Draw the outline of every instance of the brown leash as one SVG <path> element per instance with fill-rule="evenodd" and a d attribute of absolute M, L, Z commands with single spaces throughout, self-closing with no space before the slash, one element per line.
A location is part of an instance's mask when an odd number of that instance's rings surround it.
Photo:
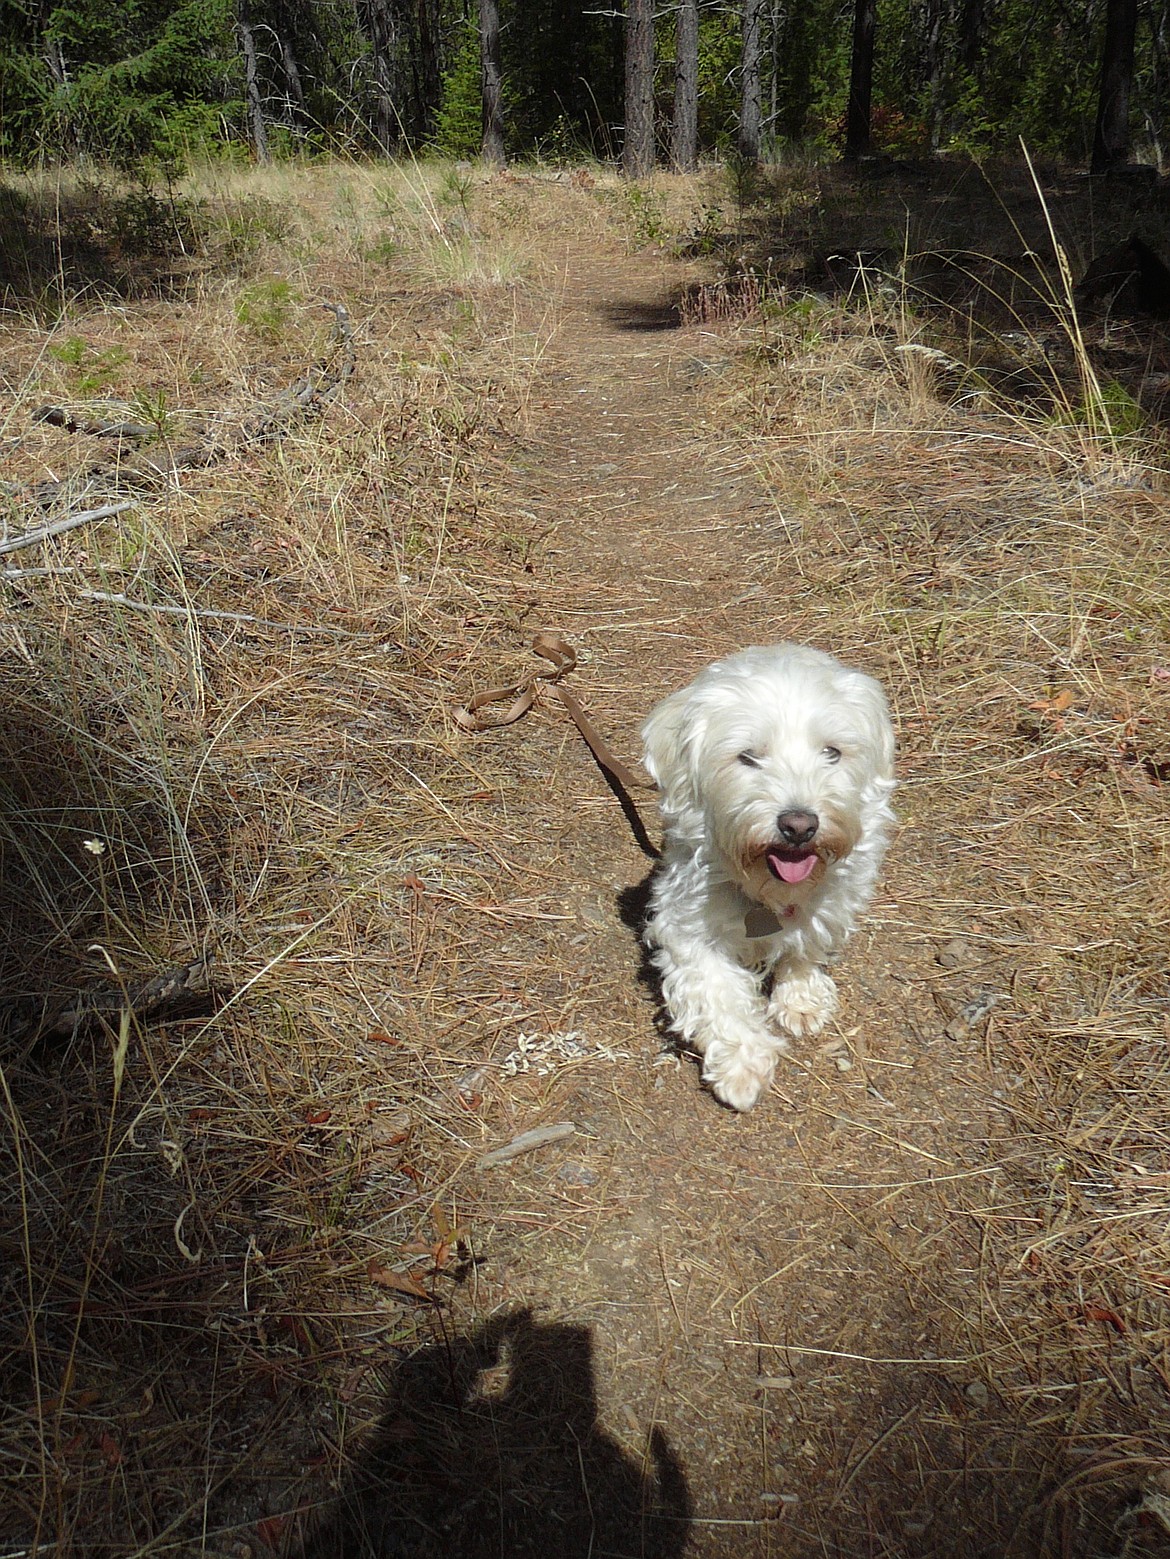
<path fill-rule="evenodd" d="M 462 729 L 473 732 L 499 728 L 516 722 L 534 706 L 541 682 L 550 686 L 564 705 L 622 807 L 638 844 L 647 855 L 657 859 L 660 853 L 654 846 L 631 794 L 632 790 L 654 788 L 650 782 L 640 778 L 614 754 L 573 694 L 562 685 L 561 679 L 577 667 L 576 651 L 558 632 L 542 631 L 535 636 L 532 645 L 533 652 L 552 663 L 548 669 L 539 668 L 523 682 L 484 690 L 471 698 L 466 705 L 452 707 L 452 716 Z M 506 709 L 486 717 L 479 712 L 503 702 L 509 703 Z"/>

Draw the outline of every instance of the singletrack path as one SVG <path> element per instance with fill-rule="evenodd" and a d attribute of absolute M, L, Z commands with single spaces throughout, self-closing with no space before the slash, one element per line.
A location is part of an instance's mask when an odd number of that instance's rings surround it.
<path fill-rule="evenodd" d="M 963 1363 L 978 1327 L 978 1227 L 963 1210 L 985 1195 L 988 1084 L 977 1048 L 948 1041 L 932 991 L 947 927 L 934 917 L 938 888 L 920 817 L 894 845 L 880 898 L 840 965 L 843 1012 L 826 1045 L 806 1041 L 753 1114 L 736 1117 L 701 1089 L 694 1061 L 667 1056 L 636 930 L 650 867 L 561 707 L 551 698 L 521 724 L 479 739 L 507 750 L 517 778 L 511 825 L 541 882 L 548 919 L 504 928 L 479 951 L 523 1008 L 529 1053 L 505 1083 L 516 1133 L 541 1122 L 574 1121 L 572 1139 L 482 1174 L 476 1216 L 490 1255 L 475 1282 L 478 1315 L 531 1311 L 532 1332 L 513 1342 L 513 1370 L 528 1348 L 534 1375 L 562 1372 L 555 1390 L 529 1381 L 530 1401 L 578 1401 L 565 1415 L 606 1440 L 610 1461 L 645 1478 L 639 1524 L 582 1451 L 585 1502 L 567 1515 L 563 1553 L 859 1556 L 1009 1553 L 1025 1485 L 980 1434 L 986 1388 Z M 571 684 L 623 757 L 637 758 L 639 723 L 652 704 L 718 655 L 748 644 L 800 637 L 835 650 L 833 603 L 802 559 L 799 531 L 713 408 L 736 371 L 730 338 L 675 322 L 669 305 L 683 273 L 668 261 L 588 252 L 569 260 L 555 332 L 533 393 L 527 457 L 508 472 L 506 495 L 545 538 L 534 554 L 521 631 L 559 628 L 582 653 Z M 555 1498 L 531 1488 L 532 1528 L 500 1519 L 507 1554 L 551 1551 Z M 909 785 L 896 798 L 904 820 L 925 804 Z M 652 796 L 644 803 L 652 834 L 659 834 Z"/>

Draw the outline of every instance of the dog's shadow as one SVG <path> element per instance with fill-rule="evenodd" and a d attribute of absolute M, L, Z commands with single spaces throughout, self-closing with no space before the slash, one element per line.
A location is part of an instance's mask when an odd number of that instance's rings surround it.
<path fill-rule="evenodd" d="M 670 1017 L 662 992 L 661 978 L 645 942 L 644 934 L 649 918 L 650 897 L 655 879 L 661 869 L 661 862 L 656 862 L 638 883 L 622 888 L 615 897 L 619 920 L 633 935 L 639 951 L 638 983 L 652 998 L 654 1027 L 662 1043 L 662 1053 L 693 1058 L 694 1054 L 671 1029 Z"/>

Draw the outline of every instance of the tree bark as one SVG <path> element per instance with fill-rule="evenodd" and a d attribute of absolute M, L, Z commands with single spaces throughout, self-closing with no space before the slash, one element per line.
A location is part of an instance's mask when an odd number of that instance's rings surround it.
<path fill-rule="evenodd" d="M 500 56 L 500 29 L 498 0 L 479 0 L 479 30 L 481 61 L 482 125 L 482 157 L 487 163 L 502 169 L 506 163 L 502 107 L 502 76 Z"/>
<path fill-rule="evenodd" d="M 761 0 L 743 0 L 742 13 L 741 106 L 739 136 L 739 150 L 743 157 L 753 162 L 758 161 L 760 153 L 761 103 L 761 87 L 760 78 L 761 56 L 760 19 Z"/>
<path fill-rule="evenodd" d="M 956 24 L 957 32 L 957 56 L 960 69 L 967 74 L 974 74 L 982 50 L 985 25 L 985 0 L 960 0 Z"/>
<path fill-rule="evenodd" d="M 60 40 L 44 38 L 42 44 L 44 62 L 56 89 L 61 106 L 59 111 L 63 130 L 63 141 L 69 151 L 75 154 L 80 152 L 81 146 L 76 124 L 69 104 L 70 84 L 67 68 Z"/>
<path fill-rule="evenodd" d="M 698 67 L 698 0 L 679 0 L 676 30 L 676 67 L 671 146 L 671 158 L 675 170 L 686 173 L 694 171 L 697 165 Z"/>
<path fill-rule="evenodd" d="M 297 122 L 303 129 L 307 126 L 308 118 L 300 73 L 290 37 L 284 32 L 280 32 L 279 38 L 289 106 Z"/>
<path fill-rule="evenodd" d="M 439 20 L 434 0 L 417 0 L 418 85 L 415 133 L 421 139 L 430 131 L 441 100 L 442 90 L 442 76 L 439 59 Z"/>
<path fill-rule="evenodd" d="M 1091 164 L 1091 173 L 1101 174 L 1126 165 L 1129 151 L 1129 113 L 1134 64 L 1137 0 L 1108 0 L 1102 62 L 1100 91 Z"/>
<path fill-rule="evenodd" d="M 375 136 L 381 150 L 389 156 L 400 138 L 402 125 L 396 109 L 394 89 L 394 69 L 397 53 L 398 31 L 395 18 L 386 0 L 359 0 L 356 11 L 359 25 L 369 42 L 375 100 Z"/>
<path fill-rule="evenodd" d="M 625 63 L 625 137 L 623 149 L 623 173 L 630 178 L 646 177 L 653 172 L 655 162 L 654 113 L 653 93 L 654 51 L 653 0 L 627 0 Z"/>
<path fill-rule="evenodd" d="M 876 21 L 876 0 L 856 0 L 853 30 L 850 86 L 848 102 L 844 156 L 846 161 L 856 161 L 872 152 L 871 117 L 873 62 Z"/>
<path fill-rule="evenodd" d="M 780 67 L 780 47 L 783 11 L 783 0 L 771 0 L 769 45 L 770 51 L 770 102 L 767 122 L 768 134 L 774 144 L 778 138 Z"/>
<path fill-rule="evenodd" d="M 927 0 L 924 17 L 925 25 L 924 52 L 926 65 L 929 143 L 931 152 L 937 152 L 942 141 L 944 114 L 944 83 L 945 79 L 944 14 L 948 0 Z"/>
<path fill-rule="evenodd" d="M 241 14 L 237 19 L 237 27 L 245 69 L 245 89 L 248 119 L 253 147 L 258 163 L 267 164 L 271 159 L 263 113 L 262 99 L 260 93 L 257 60 L 252 29 Z"/>

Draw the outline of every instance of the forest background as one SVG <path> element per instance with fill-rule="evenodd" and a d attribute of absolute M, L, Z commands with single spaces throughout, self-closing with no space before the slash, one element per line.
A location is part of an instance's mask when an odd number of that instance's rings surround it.
<path fill-rule="evenodd" d="M 94 0 L 0 2 L 0 156 L 24 162 L 45 150 L 107 158 L 146 174 L 169 174 L 206 155 L 257 159 L 432 149 L 457 157 L 476 155 L 484 141 L 481 40 L 497 20 L 501 86 L 498 154 L 556 162 L 625 156 L 629 168 L 630 37 L 642 26 L 643 50 L 654 49 L 646 112 L 657 131 L 659 159 L 680 158 L 670 139 L 686 52 L 693 51 L 698 153 L 737 149 L 769 157 L 798 146 L 832 150 L 842 143 L 860 46 L 872 40 L 872 108 L 862 149 L 901 155 L 943 150 L 983 156 L 1016 149 L 1021 138 L 1038 154 L 1089 161 L 1110 29 L 1119 37 L 1128 101 L 1121 104 L 1133 157 L 1162 165 L 1170 99 L 1170 5 L 1161 0 L 978 0 L 765 0 L 650 7 L 636 0 L 624 10 L 544 0 L 483 0 L 479 8 L 453 0 L 135 0 L 114 7 Z"/>

